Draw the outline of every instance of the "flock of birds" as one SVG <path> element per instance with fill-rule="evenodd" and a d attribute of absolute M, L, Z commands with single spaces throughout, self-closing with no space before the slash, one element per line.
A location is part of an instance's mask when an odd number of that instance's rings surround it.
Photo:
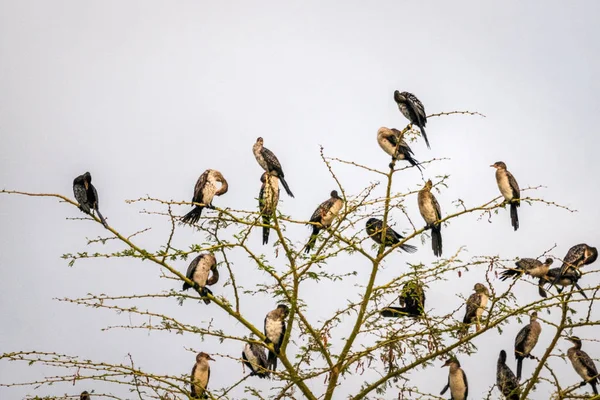
<path fill-rule="evenodd" d="M 556 286 L 559 293 L 567 286 L 575 286 L 581 294 L 585 295 L 578 282 L 581 276 L 580 267 L 594 262 L 598 255 L 597 249 L 586 244 L 579 244 L 571 248 L 563 260 L 561 268 L 550 269 L 553 260 L 549 258 L 543 262 L 527 258 L 517 261 L 514 268 L 504 270 L 500 279 L 518 278 L 525 274 L 538 279 L 539 295 L 546 297 L 545 285 Z M 286 332 L 286 319 L 290 309 L 284 304 L 280 304 L 267 314 L 264 321 L 265 344 L 273 344 L 266 355 L 265 347 L 255 342 L 246 342 L 242 354 L 243 363 L 251 370 L 251 375 L 266 378 L 277 368 L 277 357 Z M 254 157 L 264 171 L 260 179 L 262 184 L 259 194 L 259 208 L 262 219 L 262 244 L 267 244 L 269 240 L 270 223 L 279 201 L 279 181 L 290 197 L 295 197 L 286 181 L 282 166 L 275 154 L 264 146 L 263 138 L 259 137 L 253 147 Z M 536 345 L 541 331 L 541 326 L 537 320 L 537 312 L 532 312 L 529 324 L 522 328 L 515 339 L 514 354 L 517 361 L 517 376 L 506 364 L 507 354 L 503 349 L 500 353 L 497 366 L 497 385 L 507 400 L 520 398 L 519 384 L 524 358 L 534 358 L 530 353 Z M 192 200 L 194 208 L 181 218 L 183 222 L 194 226 L 200 219 L 204 208 L 213 208 L 213 198 L 228 193 L 228 182 L 218 170 L 208 169 L 197 179 Z M 183 285 L 183 291 L 193 287 L 199 292 L 204 302 L 209 305 L 212 293 L 208 287 L 217 283 L 219 278 L 216 258 L 211 252 L 199 255 L 191 261 L 186 274 L 187 280 Z M 432 192 L 432 181 L 428 180 L 418 194 L 418 206 L 427 228 L 431 230 L 433 255 L 442 256 L 441 207 Z M 379 312 L 383 317 L 418 317 L 424 314 L 425 294 L 422 283 L 416 279 L 406 283 L 401 291 L 400 300 L 401 307 L 387 307 Z M 334 189 L 329 198 L 317 207 L 309 221 L 312 232 L 304 248 L 306 254 L 314 248 L 320 231 L 329 228 L 344 206 L 344 201 Z M 391 169 L 397 160 L 403 160 L 422 171 L 420 163 L 414 159 L 414 153 L 404 139 L 402 131 L 381 127 L 377 133 L 377 140 L 381 148 L 392 157 Z M 493 164 L 498 188 L 510 210 L 511 224 L 515 231 L 519 228 L 518 209 L 520 202 L 520 190 L 516 180 L 502 161 Z M 425 129 L 427 119 L 423 103 L 413 94 L 395 90 L 394 97 L 400 111 L 410 122 L 410 128 L 417 125 L 428 147 L 430 146 Z M 103 225 L 108 226 L 98 207 L 98 195 L 90 173 L 86 173 L 74 179 L 73 192 L 82 212 L 92 215 L 94 211 Z M 598 373 L 593 361 L 581 348 L 581 340 L 575 336 L 566 338 L 574 344 L 567 354 L 575 370 L 583 379 L 581 386 L 589 383 L 597 395 Z M 466 300 L 466 309 L 459 335 L 464 336 L 472 323 L 479 331 L 481 317 L 488 303 L 489 291 L 485 285 L 478 283 L 474 286 L 474 293 Z M 210 361 L 214 361 L 208 353 L 200 352 L 192 369 L 190 394 L 194 398 L 205 398 L 210 376 Z M 452 400 L 466 400 L 468 395 L 467 377 L 456 357 L 450 357 L 443 366 L 449 366 L 448 382 L 440 394 L 450 390 Z M 373 241 L 386 247 L 397 245 L 405 238 L 378 218 L 369 218 L 366 223 L 366 233 Z M 405 243 L 397 247 L 412 254 L 418 248 Z M 89 393 L 83 392 L 80 399 L 89 399 Z"/>

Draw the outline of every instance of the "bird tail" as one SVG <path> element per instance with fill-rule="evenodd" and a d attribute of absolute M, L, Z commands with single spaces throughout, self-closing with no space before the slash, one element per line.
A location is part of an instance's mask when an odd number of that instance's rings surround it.
<path fill-rule="evenodd" d="M 578 290 L 581 295 L 587 300 L 588 298 L 584 291 L 583 290 L 578 283 L 573 284 L 575 285 L 575 286 Z"/>
<path fill-rule="evenodd" d="M 411 254 L 416 252 L 417 251 L 417 247 L 410 245 L 406 244 L 402 244 L 401 246 L 400 244 L 400 248 L 404 251 Z"/>
<path fill-rule="evenodd" d="M 440 257 L 442 254 L 442 244 L 441 227 L 442 226 L 438 225 L 432 227 L 432 248 L 435 256 Z"/>
<path fill-rule="evenodd" d="M 305 246 L 304 251 L 306 254 L 310 253 L 316 242 L 318 234 L 320 230 L 316 225 L 312 225 L 312 233 L 309 239 L 309 240 Z"/>
<path fill-rule="evenodd" d="M 428 141 L 427 134 L 426 136 L 425 128 L 422 126 L 420 126 L 420 129 L 423 137 L 425 141 L 428 148 L 429 149 L 430 149 L 430 145 Z"/>
<path fill-rule="evenodd" d="M 182 222 L 185 223 L 192 225 L 197 223 L 199 220 L 201 216 L 202 211 L 204 207 L 200 206 L 196 206 L 182 218 Z"/>
<path fill-rule="evenodd" d="M 598 378 L 595 378 L 595 379 L 589 382 L 592 387 L 594 394 L 597 395 L 599 394 L 597 388 Z"/>
<path fill-rule="evenodd" d="M 517 378 L 520 382 L 522 374 L 522 369 L 523 357 L 517 357 Z"/>
<path fill-rule="evenodd" d="M 409 316 L 419 316 L 420 314 L 418 311 L 412 310 L 406 307 L 387 307 L 380 311 L 380 315 L 387 318 L 395 318 Z"/>
<path fill-rule="evenodd" d="M 269 351 L 267 361 L 267 365 L 270 370 L 275 371 L 276 371 L 277 367 L 277 356 L 275 352 Z"/>
<path fill-rule="evenodd" d="M 286 192 L 290 197 L 294 198 L 294 196 L 289 187 L 285 179 L 281 176 L 279 178 L 282 184 L 283 185 Z"/>
<path fill-rule="evenodd" d="M 268 244 L 270 229 L 268 226 L 263 226 L 262 230 L 263 238 L 263 245 L 264 245 Z M 270 217 L 267 215 L 263 215 L 262 219 L 263 225 L 269 225 L 270 223 Z"/>
<path fill-rule="evenodd" d="M 100 212 L 98 208 L 95 209 L 101 222 L 105 228 L 108 228 L 108 225 L 105 219 Z"/>
<path fill-rule="evenodd" d="M 506 269 L 500 273 L 501 277 L 500 280 L 505 281 L 510 278 L 517 280 L 522 274 L 522 271 L 517 269 Z"/>
<path fill-rule="evenodd" d="M 519 226 L 518 214 L 517 209 L 519 206 L 519 204 L 514 202 L 510 204 L 511 223 L 515 231 L 518 230 Z"/>
<path fill-rule="evenodd" d="M 206 305 L 210 304 L 211 303 L 210 299 L 209 299 L 206 297 L 208 294 L 213 295 L 212 291 L 209 289 L 205 287 L 204 286 L 201 290 L 201 293 L 202 299 Z"/>

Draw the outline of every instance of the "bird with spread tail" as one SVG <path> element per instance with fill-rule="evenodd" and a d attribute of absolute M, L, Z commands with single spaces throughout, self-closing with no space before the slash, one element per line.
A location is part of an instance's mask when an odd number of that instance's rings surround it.
<path fill-rule="evenodd" d="M 426 223 L 426 229 L 431 229 L 432 233 L 432 249 L 435 256 L 440 257 L 442 254 L 442 244 L 441 225 L 438 221 L 442 219 L 441 210 L 439 203 L 431 191 L 433 185 L 431 180 L 428 180 L 418 194 L 418 202 L 419 210 Z"/>
<path fill-rule="evenodd" d="M 507 355 L 505 351 L 501 350 L 498 358 L 497 365 L 496 384 L 506 400 L 519 400 L 520 396 L 519 381 L 512 371 L 506 363 Z"/>
<path fill-rule="evenodd" d="M 416 278 L 409 281 L 403 286 L 399 299 L 399 301 L 402 307 L 397 307 L 389 306 L 380 311 L 380 314 L 384 317 L 400 317 L 404 316 L 417 317 L 424 315 L 425 301 L 425 294 L 423 284 Z"/>
<path fill-rule="evenodd" d="M 277 354 L 279 353 L 286 331 L 286 317 L 288 316 L 289 310 L 287 306 L 283 304 L 279 304 L 276 309 L 271 311 L 266 315 L 264 323 L 264 333 L 267 339 L 266 343 L 272 343 L 274 347 L 274 352 L 269 349 L 267 360 L 267 365 L 270 370 L 275 371 L 277 367 Z"/>
<path fill-rule="evenodd" d="M 467 400 L 468 394 L 468 383 L 466 375 L 462 369 L 460 363 L 456 357 L 450 357 L 442 366 L 442 368 L 448 366 L 449 368 L 448 382 L 440 393 L 442 396 L 450 388 L 451 400 Z"/>
<path fill-rule="evenodd" d="M 282 184 L 286 192 L 289 196 L 293 198 L 294 196 L 289 187 L 285 179 L 284 173 L 281 165 L 278 159 L 272 151 L 263 146 L 264 141 L 262 137 L 258 137 L 253 147 L 253 153 L 258 163 L 266 172 L 273 173 L 278 177 Z"/>
<path fill-rule="evenodd" d="M 506 268 L 501 274 L 501 280 L 504 281 L 510 278 L 515 279 L 520 278 L 523 274 L 538 278 L 544 277 L 548 272 L 553 263 L 553 259 L 547 258 L 544 263 L 536 259 L 524 258 L 515 263 L 516 268 Z"/>
<path fill-rule="evenodd" d="M 200 291 L 201 296 L 205 296 L 213 293 L 206 286 L 214 285 L 218 282 L 219 276 L 216 259 L 212 253 L 206 253 L 200 255 L 193 259 L 188 268 L 185 276 L 194 283 Z M 184 281 L 182 290 L 186 290 L 193 286 Z M 210 300 L 206 297 L 202 297 L 205 304 L 210 304 Z M 209 278 L 210 271 L 213 275 Z"/>
<path fill-rule="evenodd" d="M 384 247 L 391 247 L 396 245 L 402 241 L 405 238 L 386 224 L 385 233 L 383 227 L 383 221 L 376 218 L 369 218 L 366 223 L 366 231 L 370 238 L 378 244 L 381 244 L 384 236 L 385 236 Z M 417 251 L 416 247 L 405 243 L 399 246 L 400 249 L 408 253 L 413 253 Z"/>
<path fill-rule="evenodd" d="M 200 176 L 196 183 L 192 200 L 193 203 L 199 203 L 203 205 L 195 205 L 193 209 L 182 218 L 182 223 L 187 223 L 192 225 L 197 223 L 201 216 L 202 211 L 204 207 L 213 208 L 212 201 L 215 196 L 220 196 L 228 192 L 228 183 L 220 172 L 216 170 L 208 169 Z M 219 189 L 216 184 L 221 184 Z"/>
<path fill-rule="evenodd" d="M 392 161 L 401 160 L 406 160 L 413 166 L 417 167 L 421 171 L 423 170 L 419 162 L 413 158 L 414 153 L 407 143 L 404 141 L 402 132 L 394 128 L 390 129 L 382 126 L 377 133 L 377 140 L 379 145 L 386 153 L 392 157 Z M 391 169 L 393 164 L 390 164 Z"/>
<path fill-rule="evenodd" d="M 192 370 L 190 378 L 191 384 L 191 389 L 190 394 L 193 399 L 201 399 L 206 398 L 205 392 L 206 392 L 210 377 L 210 366 L 208 361 L 215 361 L 208 353 L 201 352 L 196 355 L 196 362 Z"/>
<path fill-rule="evenodd" d="M 522 375 L 522 363 L 525 358 L 534 358 L 531 354 L 531 352 L 537 343 L 542 330 L 540 323 L 537 321 L 538 313 L 534 311 L 530 316 L 530 322 L 519 331 L 515 339 L 514 348 L 514 352 L 517 363 L 517 379 L 520 380 Z"/>
<path fill-rule="evenodd" d="M 104 227 L 108 227 L 106 221 L 99 210 L 98 192 L 92 183 L 92 176 L 88 171 L 83 174 L 75 178 L 73 182 L 73 190 L 75 198 L 79 204 L 80 211 L 91 215 L 94 210 Z"/>
<path fill-rule="evenodd" d="M 567 270 L 567 272 L 561 275 L 561 268 L 551 268 L 545 276 L 540 278 L 538 282 L 538 292 L 541 297 L 546 298 L 547 294 L 544 285 L 557 286 L 557 292 L 560 294 L 564 288 L 574 286 L 583 297 L 587 299 L 588 298 L 578 282 L 581 277 L 577 270 L 571 269 Z"/>
<path fill-rule="evenodd" d="M 505 162 L 499 161 L 490 166 L 491 167 L 496 168 L 496 179 L 498 187 L 506 203 L 510 203 L 511 224 L 515 231 L 519 229 L 519 224 L 517 208 L 520 206 L 520 191 L 518 183 L 512 174 L 508 171 Z"/>
<path fill-rule="evenodd" d="M 410 122 L 412 124 L 418 126 L 425 141 L 428 148 L 431 148 L 425 131 L 425 127 L 427 122 L 427 118 L 423 104 L 416 96 L 408 92 L 399 92 L 397 89 L 394 93 L 394 99 L 397 104 L 400 111 Z"/>
<path fill-rule="evenodd" d="M 598 371 L 591 357 L 585 352 L 581 350 L 582 346 L 581 339 L 575 336 L 572 336 L 565 339 L 575 344 L 567 352 L 567 356 L 571 362 L 573 367 L 583 380 L 580 385 L 580 387 L 590 384 L 595 395 L 599 395 L 597 385 L 599 380 L 598 375 Z"/>
<path fill-rule="evenodd" d="M 470 325 L 474 322 L 476 323 L 476 331 L 479 331 L 481 327 L 480 325 L 481 317 L 487 305 L 489 297 L 489 292 L 486 286 L 480 283 L 476 283 L 473 288 L 474 292 L 467 300 L 465 315 L 463 319 L 463 325 L 459 334 L 463 336 L 467 334 Z"/>
<path fill-rule="evenodd" d="M 586 265 L 592 264 L 598 257 L 598 250 L 594 247 L 592 247 L 584 243 L 571 247 L 564 258 L 560 271 L 560 277 L 571 271 L 575 271 L 579 275 L 581 275 L 580 268 Z M 552 284 L 554 284 L 560 278 L 556 277 Z"/>
<path fill-rule="evenodd" d="M 319 232 L 323 229 L 330 227 L 344 205 L 343 199 L 339 196 L 337 191 L 333 190 L 330 194 L 330 198 L 319 205 L 313 213 L 309 221 L 312 229 L 312 233 L 303 251 L 308 254 L 315 245 Z"/>
<path fill-rule="evenodd" d="M 248 367 L 251 371 L 250 376 L 257 376 L 261 378 L 265 378 L 269 377 L 267 358 L 264 347 L 257 343 L 246 343 L 243 350 L 242 355 L 244 365 Z"/>
<path fill-rule="evenodd" d="M 262 217 L 263 229 L 262 227 L 263 239 L 263 245 L 268 244 L 270 229 L 269 227 L 271 218 L 273 217 L 276 211 L 279 198 L 279 179 L 275 173 L 271 172 L 264 172 L 261 176 L 262 185 L 259 194 L 259 207 Z"/>

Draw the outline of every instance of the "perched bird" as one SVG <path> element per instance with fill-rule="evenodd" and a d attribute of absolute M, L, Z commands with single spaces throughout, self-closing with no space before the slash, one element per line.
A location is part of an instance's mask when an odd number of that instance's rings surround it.
<path fill-rule="evenodd" d="M 468 333 L 469 325 L 475 322 L 477 331 L 480 331 L 480 323 L 481 317 L 487 305 L 489 294 L 487 287 L 480 283 L 476 283 L 473 289 L 475 293 L 474 293 L 467 299 L 465 315 L 463 321 L 463 326 L 461 330 L 461 335 L 464 335 Z"/>
<path fill-rule="evenodd" d="M 511 223 L 515 231 L 519 228 L 519 223 L 517 209 L 520 205 L 520 190 L 517 182 L 513 175 L 508 171 L 505 163 L 500 161 L 490 166 L 496 169 L 496 180 L 500 191 L 506 202 L 510 204 Z"/>
<path fill-rule="evenodd" d="M 456 357 L 450 357 L 441 368 L 449 366 L 448 382 L 439 395 L 443 395 L 450 388 L 451 400 L 467 400 L 468 392 L 468 383 L 466 375 L 460 366 L 460 364 Z"/>
<path fill-rule="evenodd" d="M 262 184 L 259 195 L 259 208 L 262 215 L 263 229 L 263 245 L 268 243 L 270 229 L 269 226 L 271 218 L 275 214 L 279 198 L 279 180 L 276 174 L 265 172 L 261 176 L 261 180 Z"/>
<path fill-rule="evenodd" d="M 196 183 L 192 200 L 193 203 L 200 203 L 204 205 L 197 205 L 188 213 L 182 218 L 182 222 L 190 224 L 196 224 L 200 218 L 203 208 L 206 207 L 213 208 L 212 201 L 215 196 L 220 196 L 228 192 L 228 183 L 220 172 L 216 170 L 208 169 L 200 176 Z M 220 183 L 220 188 L 217 188 L 217 183 Z"/>
<path fill-rule="evenodd" d="M 420 100 L 415 96 L 408 92 L 399 92 L 397 89 L 394 93 L 394 99 L 396 102 L 401 113 L 413 124 L 419 127 L 428 148 L 430 147 L 425 130 L 427 119 L 424 107 Z"/>
<path fill-rule="evenodd" d="M 524 274 L 534 277 L 539 278 L 544 277 L 549 271 L 550 267 L 553 263 L 553 259 L 547 258 L 544 263 L 538 260 L 529 258 L 523 258 L 516 262 L 515 264 L 517 268 L 509 268 L 505 270 L 501 273 L 501 280 L 504 281 L 510 278 L 517 279 Z"/>
<path fill-rule="evenodd" d="M 418 161 L 413 158 L 413 151 L 403 139 L 401 131 L 393 128 L 389 129 L 385 127 L 381 127 L 377 133 L 377 140 L 380 146 L 387 154 L 391 156 L 393 161 L 400 160 L 406 160 L 413 166 L 417 167 L 421 172 L 422 168 Z"/>
<path fill-rule="evenodd" d="M 515 339 L 514 348 L 514 352 L 517 363 L 517 379 L 520 380 L 522 375 L 522 364 L 524 358 L 534 358 L 531 354 L 531 352 L 536 345 L 542 329 L 540 323 L 537 321 L 538 313 L 534 311 L 530 316 L 530 323 L 526 325 L 520 330 Z"/>
<path fill-rule="evenodd" d="M 92 175 L 87 171 L 86 173 L 75 178 L 73 182 L 73 190 L 75 198 L 79 204 L 80 210 L 91 215 L 93 210 L 96 212 L 100 220 L 105 227 L 108 227 L 106 221 L 99 210 L 98 201 L 98 194 L 96 189 L 92 183 Z"/>
<path fill-rule="evenodd" d="M 265 353 L 265 349 L 260 345 L 256 343 L 246 343 L 242 355 L 243 361 L 246 366 L 252 371 L 250 375 L 253 376 L 255 375 L 261 378 L 267 378 L 269 375 L 267 361 L 267 357 Z"/>
<path fill-rule="evenodd" d="M 497 363 L 497 368 L 496 383 L 506 400 L 519 400 L 520 398 L 519 380 L 515 376 L 511 369 L 506 364 L 507 355 L 505 351 L 501 349 Z"/>
<path fill-rule="evenodd" d="M 264 332 L 267 339 L 267 343 L 272 343 L 274 347 L 275 352 L 269 350 L 268 354 L 267 363 L 268 368 L 275 371 L 277 367 L 277 354 L 278 354 L 286 332 L 286 322 L 285 320 L 289 312 L 289 310 L 287 306 L 283 304 L 279 304 L 276 309 L 269 312 L 266 316 L 264 323 Z"/>
<path fill-rule="evenodd" d="M 258 137 L 256 142 L 253 146 L 253 152 L 256 159 L 259 165 L 267 172 L 273 172 L 280 179 L 283 186 L 286 192 L 290 197 L 294 197 L 284 177 L 284 173 L 280 163 L 275 154 L 268 149 L 263 146 L 263 137 Z"/>
<path fill-rule="evenodd" d="M 312 233 L 304 249 L 305 253 L 309 253 L 313 248 L 320 230 L 331 226 L 334 219 L 342 208 L 344 204 L 343 198 L 339 197 L 337 190 L 333 190 L 330 194 L 330 198 L 319 205 L 310 218 Z"/>
<path fill-rule="evenodd" d="M 567 355 L 575 370 L 584 380 L 579 386 L 582 387 L 589 383 L 592 387 L 594 394 L 598 395 L 597 385 L 599 380 L 598 377 L 598 371 L 591 357 L 585 352 L 581 350 L 582 346 L 581 339 L 575 336 L 566 338 L 566 340 L 570 341 L 575 345 L 567 350 Z"/>
<path fill-rule="evenodd" d="M 192 370 L 190 379 L 191 383 L 191 397 L 196 399 L 200 399 L 205 398 L 205 392 L 207 388 L 209 382 L 210 376 L 210 369 L 209 360 L 216 361 L 207 354 L 208 353 L 201 352 L 196 356 L 196 362 Z"/>
<path fill-rule="evenodd" d="M 586 244 L 579 244 L 570 248 L 563 260 L 560 272 L 560 277 L 570 271 L 575 270 L 578 275 L 582 275 L 578 268 L 594 263 L 598 257 L 598 253 L 597 249 Z M 553 284 L 559 279 L 556 277 Z"/>
<path fill-rule="evenodd" d="M 87 391 L 83 391 L 80 395 L 80 400 L 89 400 L 91 399 L 90 395 Z"/>
<path fill-rule="evenodd" d="M 402 307 L 392 307 L 390 306 L 383 309 L 380 313 L 383 317 L 399 317 L 404 316 L 417 317 L 424 314 L 425 300 L 425 294 L 422 283 L 419 280 L 415 279 L 410 281 L 409 281 L 404 285 L 400 295 L 399 301 Z"/>
<path fill-rule="evenodd" d="M 200 255 L 193 259 L 188 268 L 185 276 L 196 284 L 199 289 L 201 296 L 205 296 L 210 293 L 212 296 L 212 292 L 205 286 L 213 285 L 218 282 L 219 276 L 216 259 L 214 255 L 210 253 L 206 253 Z M 193 286 L 186 282 L 184 282 L 182 290 L 186 290 Z M 204 304 L 210 304 L 210 300 L 207 298 L 203 298 Z M 208 279 L 210 271 L 212 271 L 212 276 Z"/>
<path fill-rule="evenodd" d="M 383 221 L 376 218 L 370 218 L 366 223 L 366 229 L 368 236 L 378 244 L 382 244 L 383 228 Z M 388 225 L 387 224 L 385 231 L 385 240 L 384 247 L 391 247 L 401 242 L 405 238 Z M 417 247 L 407 244 L 403 244 L 398 247 L 402 250 L 408 253 L 413 253 L 417 251 Z"/>
<path fill-rule="evenodd" d="M 421 191 L 418 192 L 418 204 L 420 212 L 427 225 L 426 228 L 432 230 L 432 247 L 434 255 L 438 257 L 442 255 L 442 246 L 441 223 L 435 223 L 442 218 L 440 205 L 431 191 L 433 185 L 431 180 L 428 180 Z"/>
<path fill-rule="evenodd" d="M 558 293 L 562 293 L 563 288 L 569 286 L 575 286 L 583 297 L 587 299 L 587 297 L 585 293 L 578 283 L 581 276 L 576 270 L 570 269 L 564 274 L 560 275 L 561 268 L 554 268 L 549 270 L 547 275 L 539 279 L 538 284 L 538 289 L 540 296 L 546 298 L 547 294 L 544 288 L 545 284 L 550 284 L 552 286 L 557 286 Z"/>

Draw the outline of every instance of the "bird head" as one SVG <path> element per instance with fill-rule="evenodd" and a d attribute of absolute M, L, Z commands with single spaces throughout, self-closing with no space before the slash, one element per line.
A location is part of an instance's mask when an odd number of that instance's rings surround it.
<path fill-rule="evenodd" d="M 458 366 L 459 368 L 460 366 L 460 364 L 457 358 L 453 356 L 446 360 L 446 362 L 440 367 L 442 368 L 453 365 L 453 364 Z"/>
<path fill-rule="evenodd" d="M 424 186 L 424 189 L 429 190 L 433 187 L 432 181 L 430 179 L 428 180 L 427 180 Z"/>
<path fill-rule="evenodd" d="M 477 293 L 488 293 L 488 290 L 485 285 L 484 285 L 480 283 L 476 283 L 474 286 L 473 290 Z"/>
<path fill-rule="evenodd" d="M 264 142 L 262 137 L 258 137 L 256 141 L 257 144 L 263 145 L 263 141 Z"/>
<path fill-rule="evenodd" d="M 533 321 L 537 320 L 538 316 L 538 315 L 537 311 L 535 311 L 531 313 L 530 317 L 531 321 Z"/>
<path fill-rule="evenodd" d="M 406 98 L 402 93 L 397 90 L 395 90 L 394 93 L 394 100 L 398 103 L 406 102 Z"/>
<path fill-rule="evenodd" d="M 261 175 L 260 180 L 263 183 L 267 182 L 266 181 L 267 172 L 265 172 Z"/>
<path fill-rule="evenodd" d="M 497 360 L 501 363 L 506 363 L 507 356 L 507 352 L 506 354 L 505 350 L 501 350 L 499 354 L 499 359 Z"/>
<path fill-rule="evenodd" d="M 215 195 L 220 196 L 228 192 L 228 184 L 226 180 L 222 174 L 218 171 L 215 171 L 215 177 L 216 181 L 221 183 L 221 187 L 220 188 L 215 194 Z"/>
<path fill-rule="evenodd" d="M 197 354 L 196 358 L 196 362 L 200 362 L 203 360 L 208 360 L 215 361 L 210 355 L 204 352 L 201 352 Z"/>
<path fill-rule="evenodd" d="M 545 261 L 545 264 L 548 265 L 552 265 L 553 263 L 553 259 L 549 258 L 548 257 Z"/>
<path fill-rule="evenodd" d="M 283 316 L 284 318 L 287 317 L 288 313 L 289 313 L 289 309 L 287 305 L 283 304 L 279 304 L 277 307 L 277 308 Z"/>
<path fill-rule="evenodd" d="M 83 391 L 80 395 L 80 400 L 90 400 L 90 396 L 88 392 L 87 391 Z"/>
<path fill-rule="evenodd" d="M 588 265 L 596 261 L 598 257 L 598 250 L 594 247 L 588 246 L 589 255 L 586 259 L 585 261 L 585 265 Z"/>
<path fill-rule="evenodd" d="M 503 169 L 505 170 L 507 168 L 505 163 L 501 161 L 497 161 L 499 162 L 496 162 L 492 165 L 489 166 L 498 169 Z"/>
<path fill-rule="evenodd" d="M 332 198 L 336 198 L 336 199 L 340 198 L 338 194 L 337 190 L 332 190 L 334 191 L 331 191 L 330 195 Z"/>

